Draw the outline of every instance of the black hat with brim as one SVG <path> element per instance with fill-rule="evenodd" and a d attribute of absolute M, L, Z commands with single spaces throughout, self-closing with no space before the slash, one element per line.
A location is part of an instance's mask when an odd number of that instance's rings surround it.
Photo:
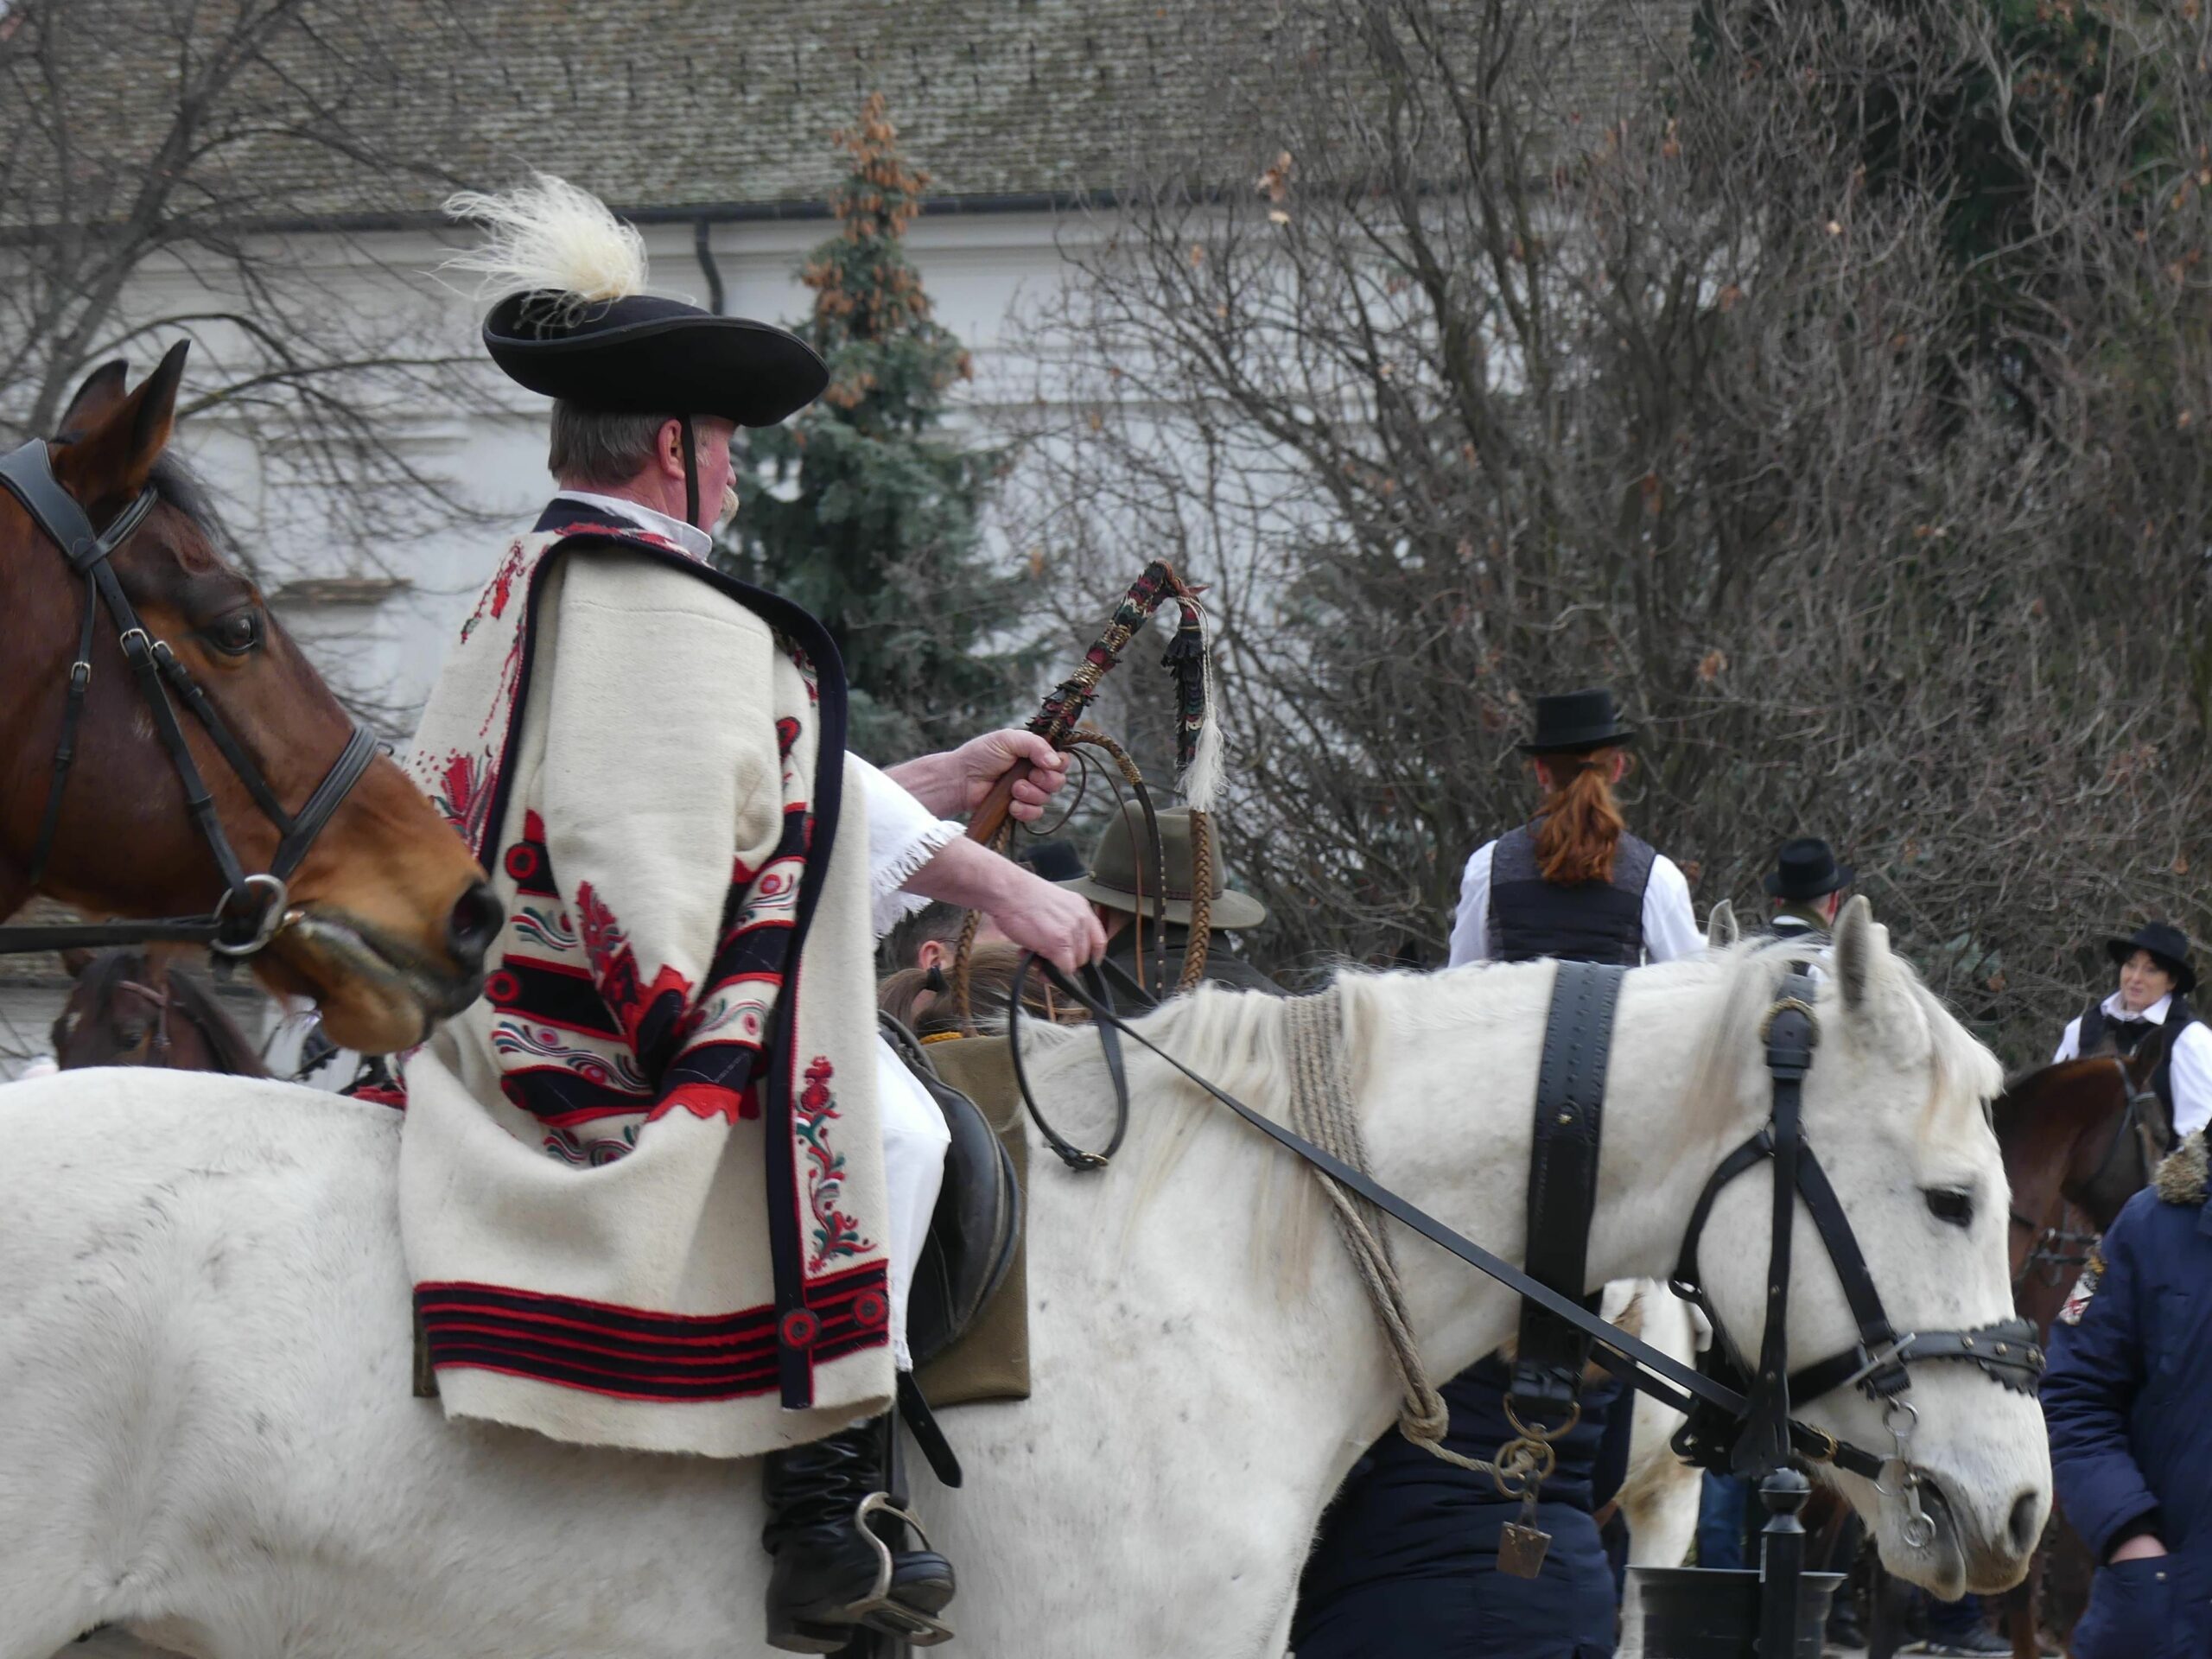
<path fill-rule="evenodd" d="M 1533 755 L 1580 753 L 1633 742 L 1637 730 L 1623 723 L 1610 689 L 1597 688 L 1539 696 L 1535 703 L 1535 729 L 1530 738 L 1517 746 L 1522 753 Z"/>
<path fill-rule="evenodd" d="M 2107 952 L 2115 966 L 2123 965 L 2136 950 L 2143 950 L 2174 978 L 2176 992 L 2185 995 L 2194 988 L 2196 977 L 2190 958 L 2190 943 L 2180 929 L 2167 922 L 2154 920 L 2145 923 L 2132 937 L 2112 936 L 2107 939 Z"/>
<path fill-rule="evenodd" d="M 720 416 L 747 428 L 773 426 L 816 399 L 828 384 L 828 368 L 810 346 L 787 330 L 748 319 L 717 316 L 681 301 L 643 295 L 577 305 L 574 296 L 537 291 L 512 296 L 494 307 L 482 326 L 489 355 L 512 379 L 543 395 L 605 412 Z"/>
<path fill-rule="evenodd" d="M 1816 837 L 1801 837 L 1784 843 L 1777 858 L 1777 868 L 1764 878 L 1764 887 L 1769 896 L 1785 900 L 1808 900 L 1821 898 L 1851 886 L 1856 875 L 1853 868 L 1838 861 L 1827 842 Z"/>

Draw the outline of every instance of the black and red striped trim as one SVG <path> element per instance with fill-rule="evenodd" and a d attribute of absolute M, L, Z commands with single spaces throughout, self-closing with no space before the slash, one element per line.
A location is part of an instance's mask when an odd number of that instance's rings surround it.
<path fill-rule="evenodd" d="M 779 1386 L 779 1353 L 798 1336 L 810 1364 L 823 1364 L 888 1341 L 886 1267 L 880 1262 L 810 1281 L 804 1287 L 805 1306 L 779 1317 L 772 1303 L 721 1316 L 679 1316 L 582 1300 L 469 1283 L 431 1283 L 416 1286 L 414 1300 L 434 1368 L 489 1370 L 613 1397 L 679 1402 L 734 1399 L 766 1393 Z"/>

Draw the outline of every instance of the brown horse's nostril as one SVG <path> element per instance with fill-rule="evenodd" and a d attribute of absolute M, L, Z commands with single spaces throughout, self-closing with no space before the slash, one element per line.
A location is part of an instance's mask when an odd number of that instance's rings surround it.
<path fill-rule="evenodd" d="M 2023 1491 L 2012 1508 L 2008 1521 L 2008 1539 L 2016 1557 L 2026 1557 L 2039 1541 L 2038 1512 L 2041 1506 L 2037 1495 L 2031 1491 Z"/>
<path fill-rule="evenodd" d="M 503 906 L 486 882 L 476 881 L 465 890 L 451 909 L 447 928 L 447 945 L 456 963 L 467 972 L 473 974 L 480 969 L 487 950 L 499 933 L 505 919 Z"/>

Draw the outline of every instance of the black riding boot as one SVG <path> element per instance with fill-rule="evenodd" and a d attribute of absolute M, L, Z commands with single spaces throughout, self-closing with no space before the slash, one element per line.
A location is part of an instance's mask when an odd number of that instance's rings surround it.
<path fill-rule="evenodd" d="M 804 1653 L 836 1653 L 862 1627 L 901 1636 L 918 1646 L 946 1639 L 934 1616 L 952 1599 L 955 1586 L 950 1565 L 934 1552 L 904 1548 L 906 1528 L 896 1512 L 906 1502 L 886 1476 L 892 1422 L 887 1414 L 812 1443 L 771 1454 L 765 1460 L 764 1491 L 770 1512 L 762 1541 L 775 1560 L 767 1594 L 767 1643 L 780 1650 Z M 891 1558 L 888 1586 L 879 1590 L 886 1554 Z M 881 1500 L 861 1522 L 861 1508 L 871 1497 Z"/>

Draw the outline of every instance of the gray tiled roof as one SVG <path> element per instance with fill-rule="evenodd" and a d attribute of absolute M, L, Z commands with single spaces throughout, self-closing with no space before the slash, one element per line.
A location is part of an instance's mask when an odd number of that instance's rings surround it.
<path fill-rule="evenodd" d="M 281 50 L 283 76 L 336 105 L 323 130 L 421 158 L 418 168 L 352 167 L 268 125 L 225 153 L 224 169 L 249 218 L 429 213 L 454 184 L 499 188 L 534 166 L 573 179 L 620 207 L 676 213 L 705 206 L 759 210 L 821 202 L 842 175 L 831 133 L 853 121 L 868 93 L 883 92 L 908 156 L 931 173 L 935 200 L 1075 195 L 1124 188 L 1137 149 L 1166 148 L 1220 175 L 1205 181 L 1249 186 L 1252 158 L 1273 156 L 1276 135 L 1249 129 L 1305 66 L 1332 60 L 1300 32 L 1314 8 L 1262 0 L 378 0 L 339 49 L 308 59 Z M 171 16 L 160 0 L 70 0 L 83 32 L 72 100 L 126 124 L 156 119 L 160 100 L 124 95 L 150 83 L 130 67 L 126 16 L 140 6 Z M 1537 0 L 1548 20 L 1584 33 L 1581 77 L 1599 93 L 1633 72 L 1635 29 L 1625 0 Z M 272 74 L 242 94 L 247 111 L 287 101 Z M 1469 0 L 1463 27 L 1476 29 L 1484 7 Z M 156 58 L 162 49 L 151 29 L 137 37 Z"/>

